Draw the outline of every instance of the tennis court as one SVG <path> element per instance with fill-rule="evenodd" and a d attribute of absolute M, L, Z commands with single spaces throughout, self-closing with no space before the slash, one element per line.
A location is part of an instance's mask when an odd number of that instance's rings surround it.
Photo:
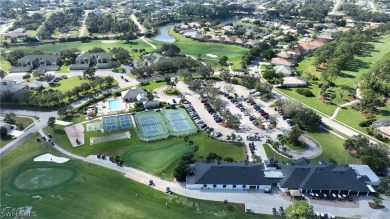
<path fill-rule="evenodd" d="M 122 115 L 118 116 L 118 117 L 120 125 L 120 127 L 121 129 L 130 128 L 131 126 L 130 120 L 130 116 L 128 115 Z"/>
<path fill-rule="evenodd" d="M 184 116 L 182 115 L 180 111 L 175 111 L 173 112 L 168 112 L 166 113 L 168 120 L 173 128 L 174 131 L 181 131 L 186 130 L 190 128 L 188 122 Z"/>
<path fill-rule="evenodd" d="M 149 111 L 137 113 L 134 117 L 136 123 L 136 127 L 138 131 L 140 139 L 146 141 L 166 139 L 170 136 L 180 136 L 193 134 L 197 132 L 197 128 L 187 113 L 184 109 L 167 109 L 160 112 Z"/>
<path fill-rule="evenodd" d="M 137 113 L 134 117 L 139 135 L 140 139 L 145 141 L 158 140 L 167 138 L 169 136 L 169 132 L 167 126 L 166 128 L 166 124 L 162 118 L 160 113 L 152 111 L 147 112 Z"/>
<path fill-rule="evenodd" d="M 87 130 L 88 132 L 100 130 L 104 129 L 102 127 L 102 122 L 98 121 L 100 122 L 97 122 L 87 123 Z"/>
<path fill-rule="evenodd" d="M 118 121 L 117 116 L 113 117 L 104 117 L 103 120 L 103 124 L 105 132 L 109 132 L 114 131 L 118 129 Z"/>

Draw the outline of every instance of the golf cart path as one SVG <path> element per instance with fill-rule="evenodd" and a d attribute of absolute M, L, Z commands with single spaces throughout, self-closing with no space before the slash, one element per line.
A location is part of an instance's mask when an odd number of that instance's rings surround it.
<path fill-rule="evenodd" d="M 279 196 L 279 193 L 276 189 L 274 194 L 263 193 L 262 191 L 220 190 L 207 190 L 197 189 L 191 190 L 185 188 L 183 183 L 174 182 L 170 182 L 131 167 L 119 167 L 115 164 L 107 160 L 98 159 L 96 155 L 91 155 L 87 157 L 82 157 L 69 152 L 55 144 L 53 147 L 60 152 L 69 157 L 100 166 L 123 173 L 124 176 L 136 181 L 147 185 L 151 179 L 154 184 L 153 188 L 160 191 L 165 192 L 166 187 L 170 187 L 172 192 L 183 196 L 204 200 L 222 201 L 227 200 L 234 203 L 243 203 L 251 209 L 255 213 L 270 214 L 273 207 L 277 208 L 279 206 L 286 208 L 292 203 L 285 200 Z M 331 206 L 313 205 L 315 211 L 331 213 L 338 216 L 376 219 L 381 218 L 385 219 L 388 215 L 388 208 L 374 211 L 368 207 L 368 202 L 371 201 L 371 197 L 360 197 L 360 206 L 352 210 L 349 208 L 340 208 Z M 384 197 L 383 204 L 388 205 L 390 201 L 388 197 Z M 48 138 L 41 129 L 39 131 L 40 135 Z M 371 214 L 367 215 L 368 211 Z"/>
<path fill-rule="evenodd" d="M 334 120 L 332 119 L 336 118 L 337 115 L 340 110 L 345 107 L 348 106 L 352 105 L 358 102 L 360 100 L 355 100 L 350 102 L 340 105 L 342 106 L 337 107 L 335 111 L 329 119 Z"/>

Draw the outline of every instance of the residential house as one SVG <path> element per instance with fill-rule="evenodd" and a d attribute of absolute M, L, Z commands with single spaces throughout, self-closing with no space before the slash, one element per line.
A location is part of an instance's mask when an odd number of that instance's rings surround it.
<path fill-rule="evenodd" d="M 93 11 L 94 15 L 99 16 L 103 16 L 104 14 L 105 13 L 101 10 L 97 10 Z"/>
<path fill-rule="evenodd" d="M 281 58 L 276 57 L 271 59 L 271 64 L 274 65 L 280 65 L 289 66 L 293 66 L 294 64 L 294 63 L 288 60 Z"/>
<path fill-rule="evenodd" d="M 226 37 L 224 41 L 226 43 L 227 43 L 231 44 L 235 42 L 235 37 Z"/>
<path fill-rule="evenodd" d="M 372 129 L 379 132 L 381 134 L 385 137 L 389 138 L 390 140 L 390 120 L 385 118 L 375 121 L 372 125 Z"/>
<path fill-rule="evenodd" d="M 84 70 L 90 66 L 96 65 L 96 67 L 100 69 L 109 68 L 111 67 L 110 61 L 112 60 L 112 55 L 109 53 L 104 52 L 94 53 L 90 53 L 86 52 L 88 53 L 83 53 L 79 55 L 76 59 L 76 64 L 74 64 L 70 65 L 70 69 L 73 70 Z"/>
<path fill-rule="evenodd" d="M 0 89 L 0 96 L 2 96 L 8 94 L 14 94 L 20 92 L 25 91 L 29 89 L 28 86 L 23 85 L 19 85 L 14 81 L 2 80 L 0 83 L 1 84 Z"/>
<path fill-rule="evenodd" d="M 261 42 L 257 40 L 249 40 L 248 42 L 244 43 L 244 46 L 250 48 L 252 48 L 256 46 Z"/>
<path fill-rule="evenodd" d="M 244 45 L 245 41 L 245 40 L 241 38 L 238 38 L 235 40 L 235 44 L 240 45 Z"/>
<path fill-rule="evenodd" d="M 276 65 L 278 66 L 274 66 L 274 68 L 275 72 L 279 74 L 279 73 L 283 74 L 283 77 L 288 77 L 292 75 L 293 71 L 291 67 L 290 66 L 282 65 Z"/>
<path fill-rule="evenodd" d="M 303 87 L 307 86 L 308 83 L 306 79 L 299 77 L 294 77 L 288 76 L 283 78 L 283 84 L 280 86 L 285 87 Z"/>
<path fill-rule="evenodd" d="M 168 60 L 168 58 L 158 53 L 150 53 L 143 55 L 143 58 L 147 63 L 149 65 L 160 63 L 161 63 Z"/>
<path fill-rule="evenodd" d="M 304 50 L 303 54 L 308 54 L 312 52 L 319 47 L 325 44 L 324 42 L 319 41 L 315 40 L 317 41 L 307 42 L 303 42 L 298 45 L 298 48 L 302 50 L 303 52 Z"/>
<path fill-rule="evenodd" d="M 271 189 L 272 184 L 277 182 L 277 179 L 265 177 L 264 169 L 265 169 L 263 164 L 255 163 L 250 163 L 242 162 L 244 163 L 224 162 L 212 162 L 208 163 L 204 162 L 197 162 L 194 164 L 190 164 L 189 168 L 192 175 L 187 176 L 185 188 L 190 189 L 231 189 L 242 190 L 251 189 L 258 190 Z"/>
<path fill-rule="evenodd" d="M 279 189 L 284 192 L 288 192 L 291 190 L 298 190 L 302 193 L 310 194 L 311 193 L 333 194 L 340 195 L 338 194 L 353 195 L 368 195 L 375 192 L 371 185 L 364 184 L 364 181 L 360 179 L 353 168 L 347 165 L 341 165 L 337 166 L 331 163 L 328 164 L 322 161 L 318 163 L 310 163 L 306 158 L 301 158 L 294 162 L 290 161 L 285 164 L 281 164 L 279 165 L 284 176 L 285 177 L 278 182 Z"/>
<path fill-rule="evenodd" d="M 316 40 L 320 41 L 324 43 L 328 42 L 334 39 L 332 37 L 330 34 L 322 33 L 323 34 L 319 34 L 315 36 Z"/>
<path fill-rule="evenodd" d="M 149 101 L 149 99 L 147 96 L 147 92 L 141 88 L 137 87 L 126 91 L 121 92 L 122 99 L 127 102 L 137 102 L 142 103 L 146 101 Z"/>
<path fill-rule="evenodd" d="M 41 68 L 39 69 L 54 71 L 59 69 L 59 57 L 56 55 L 28 55 L 18 60 L 18 67 L 14 67 L 10 69 L 10 72 L 15 72 L 22 67 L 29 68 L 29 70 L 28 71 L 35 68 Z"/>

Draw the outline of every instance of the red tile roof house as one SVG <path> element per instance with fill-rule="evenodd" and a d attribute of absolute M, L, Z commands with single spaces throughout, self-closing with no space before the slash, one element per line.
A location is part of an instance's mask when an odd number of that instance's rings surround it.
<path fill-rule="evenodd" d="M 203 41 L 210 41 L 212 38 L 212 36 L 210 35 L 204 35 L 203 37 Z"/>
<path fill-rule="evenodd" d="M 214 36 L 214 38 L 213 36 L 211 40 L 210 38 L 210 41 L 217 42 L 224 42 L 225 37 L 218 36 Z"/>
<path fill-rule="evenodd" d="M 303 50 L 304 51 L 303 54 L 308 54 L 312 52 L 317 48 L 325 44 L 325 43 L 318 41 L 315 41 L 311 42 L 304 42 L 300 44 L 299 44 L 298 48 Z"/>
<path fill-rule="evenodd" d="M 245 46 L 246 47 L 251 48 L 259 44 L 259 41 L 257 40 L 251 40 L 249 41 L 244 44 Z"/>
<path fill-rule="evenodd" d="M 239 45 L 242 45 L 246 42 L 241 38 L 237 38 L 235 41 L 235 43 Z"/>
<path fill-rule="evenodd" d="M 235 42 L 235 38 L 233 37 L 226 37 L 224 42 L 227 43 L 234 43 Z"/>
<path fill-rule="evenodd" d="M 271 60 L 271 64 L 274 65 L 280 65 L 291 66 L 295 65 L 292 62 L 282 58 L 279 58 L 275 57 L 277 58 L 272 58 Z"/>

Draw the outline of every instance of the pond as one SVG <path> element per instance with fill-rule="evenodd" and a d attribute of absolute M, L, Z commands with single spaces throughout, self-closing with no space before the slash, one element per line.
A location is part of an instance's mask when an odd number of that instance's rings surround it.
<path fill-rule="evenodd" d="M 152 38 L 157 41 L 164 42 L 172 43 L 175 42 L 175 38 L 171 37 L 168 32 L 170 28 L 174 26 L 174 24 L 168 24 L 160 27 L 159 28 L 159 33 L 156 37 Z"/>

